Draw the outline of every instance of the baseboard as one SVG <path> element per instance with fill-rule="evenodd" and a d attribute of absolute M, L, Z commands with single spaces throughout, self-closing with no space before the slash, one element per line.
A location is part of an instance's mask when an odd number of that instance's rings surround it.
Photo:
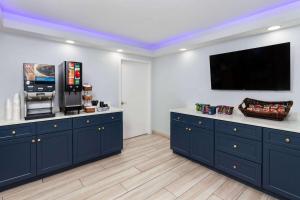
<path fill-rule="evenodd" d="M 152 129 L 152 134 L 161 135 L 159 136 L 165 137 L 169 139 L 170 139 L 170 134 L 164 132 L 153 130 Z"/>

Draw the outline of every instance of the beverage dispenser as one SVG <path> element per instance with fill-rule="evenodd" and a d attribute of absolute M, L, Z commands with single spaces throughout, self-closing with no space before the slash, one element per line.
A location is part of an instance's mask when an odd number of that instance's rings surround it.
<path fill-rule="evenodd" d="M 60 110 L 66 114 L 69 112 L 73 112 L 76 111 L 79 113 L 82 108 L 82 94 L 81 96 L 82 88 L 82 63 L 78 62 L 69 61 L 65 61 L 59 65 L 60 74 L 59 75 L 59 100 Z"/>

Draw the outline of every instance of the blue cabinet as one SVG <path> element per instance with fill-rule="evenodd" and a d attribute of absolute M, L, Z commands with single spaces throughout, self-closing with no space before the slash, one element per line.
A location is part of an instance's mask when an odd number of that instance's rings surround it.
<path fill-rule="evenodd" d="M 93 159 L 103 155 L 107 155 L 112 153 L 116 153 L 121 151 L 123 147 L 123 128 L 122 113 L 114 113 L 110 114 L 105 114 L 103 115 L 80 118 L 76 118 L 73 123 L 73 127 L 82 127 L 80 128 L 74 129 L 73 134 L 73 162 L 78 163 Z"/>
<path fill-rule="evenodd" d="M 263 187 L 267 190 L 280 195 L 289 199 L 296 200 L 300 200 L 300 191 L 299 187 L 300 183 L 300 175 L 299 171 L 300 167 L 300 152 L 298 144 L 300 142 L 298 133 L 293 133 L 289 132 L 270 129 L 265 129 L 264 132 L 264 154 L 263 183 Z"/>
<path fill-rule="evenodd" d="M 205 163 L 208 165 L 213 166 L 214 162 L 214 136 L 213 132 L 207 129 L 196 127 L 195 126 L 191 128 L 190 139 L 190 157 L 195 160 Z"/>
<path fill-rule="evenodd" d="M 34 137 L 26 137 L 22 138 L 5 141 L 1 141 L 0 144 L 0 187 L 4 186 L 20 181 L 28 179 L 36 175 L 36 145 Z"/>
<path fill-rule="evenodd" d="M 101 153 L 101 146 L 100 148 L 101 142 L 101 135 L 102 127 L 98 126 L 90 126 L 90 127 L 75 129 L 73 132 L 73 161 L 74 163 L 78 163 L 92 159 L 98 157 Z"/>
<path fill-rule="evenodd" d="M 72 165 L 72 130 L 68 130 L 70 131 L 66 131 L 54 133 L 39 135 L 37 138 L 37 175 L 44 174 L 50 172 L 67 167 Z"/>
<path fill-rule="evenodd" d="M 176 152 L 185 156 L 189 156 L 190 152 L 190 137 L 187 125 L 183 122 L 173 120 L 171 123 L 171 148 L 172 148 L 174 152 Z"/>
<path fill-rule="evenodd" d="M 105 155 L 116 152 L 120 151 L 123 147 L 123 140 L 122 129 L 123 131 L 122 121 L 118 121 L 110 123 L 104 124 L 103 124 L 101 128 L 102 128 L 101 137 L 101 154 Z"/>
<path fill-rule="evenodd" d="M 214 139 L 213 124 L 213 120 L 200 118 L 201 117 L 196 117 L 174 113 L 171 113 L 171 147 L 173 151 L 182 155 L 189 157 L 194 160 L 213 166 L 214 160 Z"/>
<path fill-rule="evenodd" d="M 26 123 L 17 125 L 1 126 L 0 129 L 0 190 L 15 183 L 39 176 L 45 176 L 50 173 L 62 169 L 73 166 L 75 164 L 101 157 L 102 156 L 118 153 L 123 149 L 123 129 L 122 112 L 115 113 L 83 116 L 85 117 L 76 116 L 75 118 L 47 120 L 33 123 Z"/>

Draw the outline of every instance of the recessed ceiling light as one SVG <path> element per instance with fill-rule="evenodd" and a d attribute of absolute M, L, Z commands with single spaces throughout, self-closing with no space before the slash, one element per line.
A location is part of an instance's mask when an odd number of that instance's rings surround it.
<path fill-rule="evenodd" d="M 272 26 L 268 28 L 268 31 L 272 31 L 277 30 L 281 28 L 281 26 L 277 25 L 276 26 Z"/>
<path fill-rule="evenodd" d="M 123 49 L 118 49 L 117 52 L 123 52 Z"/>
<path fill-rule="evenodd" d="M 66 40 L 65 42 L 70 44 L 74 44 L 76 42 L 71 40 Z"/>
<path fill-rule="evenodd" d="M 179 49 L 179 51 L 186 51 L 188 49 L 184 48 L 180 48 L 182 49 Z"/>

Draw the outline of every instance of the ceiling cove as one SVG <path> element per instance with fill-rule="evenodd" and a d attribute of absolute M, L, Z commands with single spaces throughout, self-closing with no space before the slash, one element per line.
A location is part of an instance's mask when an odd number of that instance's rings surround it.
<path fill-rule="evenodd" d="M 216 24 L 207 28 L 203 29 L 195 30 L 191 32 L 187 32 L 179 35 L 162 40 L 158 42 L 152 43 L 145 42 L 131 38 L 115 34 L 108 33 L 85 28 L 82 27 L 56 21 L 44 19 L 39 16 L 28 14 L 21 13 L 15 10 L 6 8 L 2 5 L 0 0 L 0 12 L 2 9 L 2 14 L 5 18 L 19 20 L 25 19 L 37 25 L 55 28 L 59 28 L 67 30 L 89 36 L 97 37 L 105 40 L 114 42 L 139 48 L 146 50 L 150 52 L 154 52 L 163 48 L 168 47 L 175 44 L 192 39 L 197 36 L 216 29 L 226 28 L 226 27 L 236 23 L 240 23 L 246 20 L 251 20 L 251 18 L 257 19 L 258 16 L 284 8 L 293 7 L 293 3 L 299 2 L 299 0 L 289 0 L 282 3 L 271 6 L 267 8 L 261 9 L 251 13 L 251 14 L 240 16 L 237 18 L 226 21 L 220 24 Z"/>

